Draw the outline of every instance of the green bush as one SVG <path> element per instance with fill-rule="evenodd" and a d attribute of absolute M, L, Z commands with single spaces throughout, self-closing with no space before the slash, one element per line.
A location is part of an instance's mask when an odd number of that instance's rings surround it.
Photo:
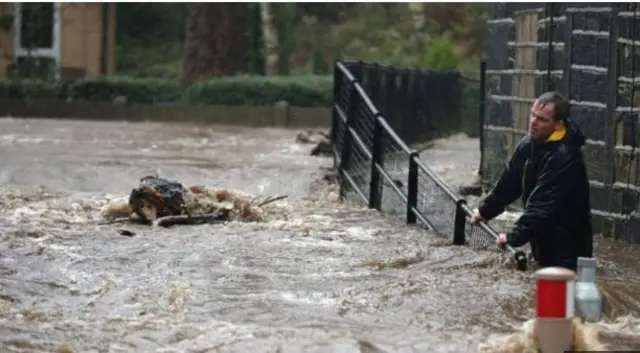
<path fill-rule="evenodd" d="M 68 97 L 69 88 L 67 84 L 61 83 L 57 83 L 50 81 L 44 81 L 33 79 L 23 79 L 17 80 L 5 79 L 0 81 L 0 97 L 4 98 L 19 99 L 31 99 L 54 98 L 64 99 Z"/>
<path fill-rule="evenodd" d="M 107 77 L 87 80 L 83 82 L 71 84 L 69 91 L 69 96 L 74 99 L 94 101 L 109 101 L 120 96 L 126 96 L 128 101 L 143 103 L 175 102 L 181 100 L 181 88 L 178 81 L 146 78 L 144 79 L 136 78 L 138 79 L 123 77 Z"/>
<path fill-rule="evenodd" d="M 428 52 L 424 59 L 423 66 L 424 69 L 436 71 L 457 71 L 460 61 L 460 59 L 455 51 L 454 42 L 448 34 L 443 34 L 432 41 L 428 49 Z"/>
<path fill-rule="evenodd" d="M 184 88 L 175 80 L 144 78 L 114 77 L 101 77 L 75 82 L 61 82 L 26 79 L 15 80 L 9 79 L 0 80 L 0 98 L 7 98 L 24 100 L 49 99 L 95 101 L 112 101 L 117 97 L 127 97 L 127 102 L 138 103 L 179 103 L 193 105 L 231 105 L 270 106 L 276 102 L 284 100 L 295 106 L 310 107 L 330 107 L 332 98 L 332 75 L 306 75 L 304 76 L 240 76 L 214 79 L 196 83 Z M 439 123 L 437 129 L 439 134 L 459 131 L 463 131 L 476 136 L 479 130 L 478 124 L 479 84 L 476 80 L 462 79 L 460 97 L 451 97 L 456 105 L 451 107 L 454 111 L 444 113 L 448 123 Z"/>
<path fill-rule="evenodd" d="M 0 80 L 0 97 L 25 100 L 38 99 L 51 99 L 97 101 L 111 101 L 117 97 L 126 97 L 128 102 L 147 103 L 171 103 L 178 102 L 205 105 L 245 105 L 260 106 L 271 105 L 278 101 L 285 100 L 296 106 L 330 106 L 332 95 L 332 75 L 324 76 L 286 76 L 280 77 L 244 76 L 214 79 L 197 83 L 184 88 L 175 80 L 148 78 L 110 77 L 99 77 L 76 82 L 61 82 L 26 79 L 8 79 Z"/>
<path fill-rule="evenodd" d="M 332 76 L 312 76 L 243 76 L 223 78 L 196 83 L 187 88 L 185 94 L 186 101 L 193 104 L 228 105 L 251 105 L 255 106 L 270 105 L 278 101 L 285 100 L 295 106 L 330 106 L 332 97 Z"/>

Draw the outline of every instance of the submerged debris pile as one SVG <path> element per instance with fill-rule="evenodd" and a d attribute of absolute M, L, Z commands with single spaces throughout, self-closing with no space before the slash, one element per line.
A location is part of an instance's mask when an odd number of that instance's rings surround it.
<path fill-rule="evenodd" d="M 181 183 L 161 178 L 157 176 L 146 176 L 140 180 L 140 185 L 131 191 L 128 199 L 115 200 L 105 206 L 102 210 L 102 216 L 110 222 L 119 222 L 128 221 L 141 224 L 168 227 L 174 225 L 189 225 L 230 221 L 234 220 L 248 222 L 262 221 L 264 216 L 262 206 L 282 199 L 287 196 L 271 197 L 261 200 L 250 195 L 235 191 L 197 186 L 184 187 Z"/>
<path fill-rule="evenodd" d="M 317 131 L 308 130 L 299 133 L 296 137 L 296 142 L 306 144 L 316 144 L 316 146 L 312 149 L 310 154 L 313 156 L 332 156 L 333 153 L 331 141 L 331 137 L 326 133 L 321 131 Z"/>

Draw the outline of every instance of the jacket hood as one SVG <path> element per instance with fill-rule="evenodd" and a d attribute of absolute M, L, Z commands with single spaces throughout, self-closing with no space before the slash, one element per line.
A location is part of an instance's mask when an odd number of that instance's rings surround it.
<path fill-rule="evenodd" d="M 566 122 L 566 131 L 567 135 L 566 136 L 567 142 L 578 147 L 580 147 L 584 145 L 586 141 L 586 137 L 581 131 L 578 125 L 569 118 Z"/>

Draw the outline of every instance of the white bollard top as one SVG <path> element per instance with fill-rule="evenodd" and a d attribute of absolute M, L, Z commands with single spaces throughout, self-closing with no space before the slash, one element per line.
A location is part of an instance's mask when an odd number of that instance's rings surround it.
<path fill-rule="evenodd" d="M 535 275 L 537 280 L 565 281 L 570 281 L 575 279 L 576 275 L 574 271 L 561 267 L 547 267 L 536 271 Z"/>

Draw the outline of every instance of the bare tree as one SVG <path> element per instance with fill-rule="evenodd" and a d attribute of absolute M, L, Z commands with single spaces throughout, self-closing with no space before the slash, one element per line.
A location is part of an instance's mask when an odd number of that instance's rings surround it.
<path fill-rule="evenodd" d="M 407 4 L 412 17 L 414 34 L 412 39 L 414 43 L 416 52 L 422 55 L 425 53 L 426 39 L 424 33 L 426 23 L 425 8 L 424 3 L 420 2 L 412 2 Z"/>
<path fill-rule="evenodd" d="M 260 5 L 260 11 L 264 44 L 265 68 L 265 73 L 268 75 L 274 75 L 277 71 L 279 56 L 279 40 L 277 30 L 275 26 L 273 8 L 270 2 L 262 2 Z"/>
<path fill-rule="evenodd" d="M 185 85 L 199 80 L 213 77 L 228 76 L 236 74 L 244 69 L 245 63 L 244 55 L 245 51 L 244 40 L 247 7 L 246 3 L 215 3 L 194 3 L 189 5 L 186 29 L 185 48 L 185 54 L 183 62 L 181 80 Z"/>

